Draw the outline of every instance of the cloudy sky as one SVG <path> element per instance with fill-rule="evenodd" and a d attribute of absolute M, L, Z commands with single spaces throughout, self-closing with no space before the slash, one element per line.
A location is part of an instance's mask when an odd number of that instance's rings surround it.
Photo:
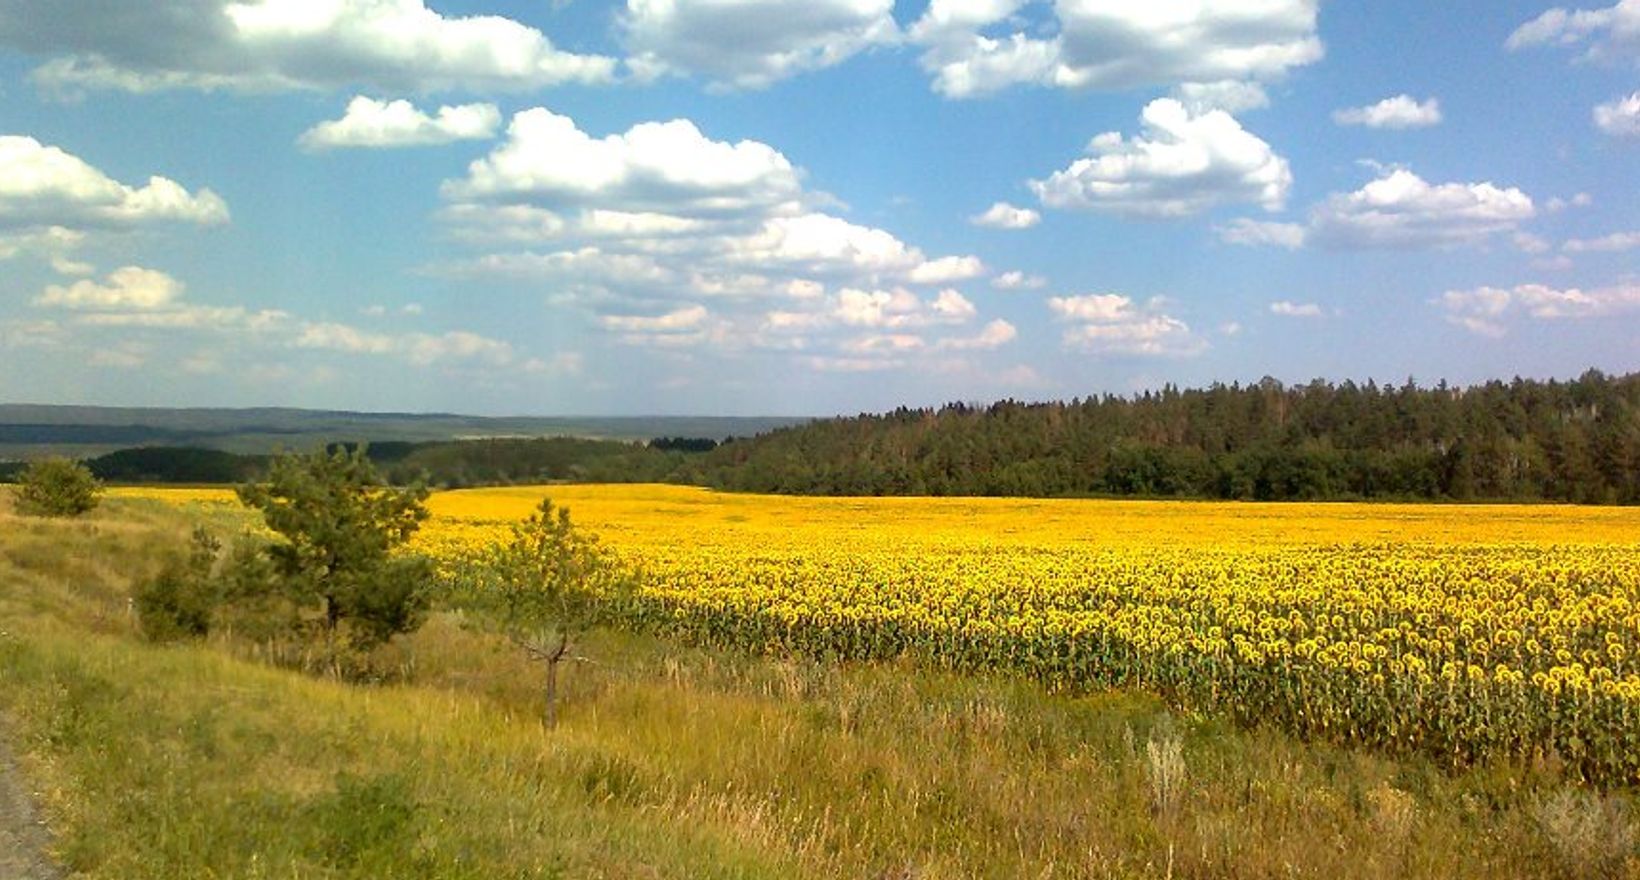
<path fill-rule="evenodd" d="M 0 0 L 0 401 L 154 405 L 266 405 L 534 414 L 822 414 L 1006 397 L 1039 399 L 1263 377 L 1450 381 L 1640 369 L 1640 0 L 1573 8 L 1519 0 L 1324 2 L 1314 0 L 667 0 Z"/>

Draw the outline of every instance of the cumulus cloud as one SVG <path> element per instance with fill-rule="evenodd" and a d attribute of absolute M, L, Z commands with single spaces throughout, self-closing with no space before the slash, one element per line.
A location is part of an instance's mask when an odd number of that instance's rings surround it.
<path fill-rule="evenodd" d="M 813 209 L 820 199 L 803 188 L 801 171 L 776 149 L 757 141 L 714 142 L 687 120 L 640 124 L 623 133 L 596 138 L 583 132 L 568 118 L 537 108 L 516 115 L 504 143 L 471 165 L 467 175 L 442 186 L 448 204 L 442 214 L 457 236 L 477 244 L 573 244 L 549 254 L 490 255 L 462 267 L 466 272 L 490 268 L 571 274 L 594 268 L 600 283 L 679 285 L 701 295 L 768 295 L 790 283 L 903 283 L 941 285 L 982 276 L 987 269 L 976 257 L 961 255 L 930 257 L 890 233 Z"/>
<path fill-rule="evenodd" d="M 1573 239 L 1566 241 L 1563 245 L 1564 250 L 1571 253 L 1618 253 L 1640 248 L 1640 231 L 1614 233 L 1591 239 Z"/>
<path fill-rule="evenodd" d="M 629 0 L 619 24 L 630 55 L 626 63 L 641 80 L 670 74 L 700 74 L 720 89 L 760 89 L 801 73 L 834 66 L 869 48 L 896 43 L 900 34 L 892 16 L 893 0 L 633 0 Z"/>
<path fill-rule="evenodd" d="M 624 344 L 643 347 L 677 349 L 697 346 L 711 342 L 723 346 L 733 342 L 730 336 L 733 326 L 700 304 L 689 304 L 658 315 L 626 314 L 600 316 L 598 320 L 604 329 L 611 332 Z"/>
<path fill-rule="evenodd" d="M 1598 105 L 1594 108 L 1592 115 L 1596 127 L 1606 134 L 1617 137 L 1640 137 L 1640 90 L 1625 97 Z"/>
<path fill-rule="evenodd" d="M 949 97 L 972 97 L 1023 84 L 1066 88 L 1124 89 L 1147 85 L 1276 79 L 1292 68 L 1319 61 L 1325 51 L 1316 33 L 1317 0 L 1185 0 L 1164 4 L 1124 4 L 1087 0 L 1058 0 L 1046 21 L 1022 21 L 1023 0 L 985 0 L 971 2 L 934 2 L 910 30 L 911 39 L 924 46 L 921 64 L 933 77 L 934 90 Z"/>
<path fill-rule="evenodd" d="M 152 310 L 170 305 L 180 298 L 184 288 L 182 283 L 163 272 L 135 266 L 126 266 L 113 271 L 103 284 L 87 279 L 68 286 L 54 285 L 48 287 L 35 301 L 36 305 L 76 309 L 115 310 Z"/>
<path fill-rule="evenodd" d="M 171 0 L 139 3 L 64 4 L 53 0 L 0 0 L 0 44 L 24 53 L 53 56 L 32 75 L 43 87 L 66 92 L 101 89 L 141 92 L 183 88 L 249 91 L 326 90 L 357 86 L 397 92 L 531 90 L 573 82 L 598 83 L 614 80 L 614 59 L 560 51 L 542 32 L 501 16 L 444 16 L 418 0 Z"/>
<path fill-rule="evenodd" d="M 1640 311 L 1640 284 L 1624 283 L 1585 291 L 1577 288 L 1559 289 L 1539 284 L 1527 284 L 1509 288 L 1482 287 L 1473 289 L 1448 291 L 1433 302 L 1446 312 L 1449 321 L 1481 335 L 1500 337 L 1507 333 L 1507 321 L 1518 316 L 1539 320 L 1587 319 Z"/>
<path fill-rule="evenodd" d="M 1066 347 L 1098 354 L 1177 357 L 1196 355 L 1205 350 L 1208 344 L 1183 321 L 1164 312 L 1164 302 L 1155 299 L 1143 304 L 1136 303 L 1129 297 L 1117 294 L 1091 294 L 1077 296 L 1053 297 L 1048 300 L 1049 311 L 1066 326 L 1062 338 Z"/>
<path fill-rule="evenodd" d="M 992 287 L 999 290 L 1012 291 L 1041 289 L 1047 286 L 1047 279 L 1041 276 L 1033 275 L 1017 270 L 1011 270 L 998 275 L 990 281 Z"/>
<path fill-rule="evenodd" d="M 272 310 L 253 312 L 243 307 L 208 306 L 186 302 L 183 298 L 186 286 L 179 280 L 162 271 L 136 266 L 125 266 L 113 271 L 101 282 L 83 279 L 68 285 L 49 285 L 33 302 L 38 307 L 68 310 L 76 313 L 74 323 L 91 326 L 184 329 L 236 329 L 259 332 L 281 324 L 289 318 L 286 313 Z"/>
<path fill-rule="evenodd" d="M 996 202 L 984 212 L 969 218 L 970 223 L 977 226 L 995 229 L 1018 230 L 1032 228 L 1041 222 L 1041 214 L 1033 209 L 1017 207 L 1006 202 Z"/>
<path fill-rule="evenodd" d="M 1489 182 L 1430 184 L 1406 168 L 1385 169 L 1378 178 L 1353 193 L 1332 195 L 1311 212 L 1310 238 L 1326 245 L 1344 248 L 1392 248 L 1447 247 L 1478 243 L 1497 233 L 1511 232 L 1536 214 L 1532 199 L 1519 189 L 1499 187 Z"/>
<path fill-rule="evenodd" d="M 724 215 L 788 207 L 797 204 L 802 191 L 799 172 L 783 154 L 763 143 L 745 140 L 732 144 L 708 139 L 687 119 L 637 124 L 625 133 L 595 138 L 581 131 L 572 119 L 539 107 L 518 113 L 508 127 L 507 140 L 491 154 L 472 163 L 465 179 L 445 182 L 444 195 L 455 201 L 563 207 L 589 207 L 628 212 L 653 212 L 676 217 Z"/>
<path fill-rule="evenodd" d="M 1506 47 L 1511 50 L 1543 46 L 1566 48 L 1585 47 L 1578 56 L 1580 60 L 1616 64 L 1640 61 L 1640 0 L 1621 0 L 1611 7 L 1588 10 L 1569 10 L 1563 7 L 1555 7 L 1517 28 L 1506 41 Z"/>
<path fill-rule="evenodd" d="M 1338 110 L 1333 113 L 1333 120 L 1340 125 L 1387 129 L 1405 129 L 1430 127 L 1443 121 L 1438 99 L 1432 98 L 1420 102 L 1406 94 L 1400 94 L 1366 106 Z"/>
<path fill-rule="evenodd" d="M 1142 134 L 1126 139 L 1118 131 L 1097 135 L 1087 146 L 1090 157 L 1077 160 L 1065 169 L 1028 184 L 1045 206 L 1062 209 L 1091 209 L 1138 217 L 1171 218 L 1193 215 L 1219 204 L 1249 202 L 1274 212 L 1283 206 L 1292 182 L 1290 166 L 1267 143 L 1243 129 L 1236 119 L 1219 109 L 1196 115 L 1175 99 L 1159 99 L 1148 104 L 1141 115 Z"/>
<path fill-rule="evenodd" d="M 1214 230 L 1219 239 L 1225 243 L 1244 246 L 1270 246 L 1286 248 L 1290 250 L 1302 247 L 1306 242 L 1308 231 L 1302 224 L 1255 220 L 1248 218 L 1238 218 L 1226 224 L 1216 226 Z"/>
<path fill-rule="evenodd" d="M 1308 318 L 1318 318 L 1324 316 L 1324 312 L 1318 304 L 1312 303 L 1297 303 L 1284 300 L 1271 302 L 1269 309 L 1272 314 L 1285 317 Z"/>
<path fill-rule="evenodd" d="M 801 353 L 803 357 L 854 359 L 887 357 L 882 340 L 866 346 L 861 336 L 915 335 L 924 342 L 914 352 L 981 350 L 983 346 L 944 345 L 946 339 L 973 339 L 958 331 L 980 320 L 977 307 L 953 286 L 988 275 L 985 264 L 972 255 L 930 255 L 889 232 L 826 212 L 827 200 L 803 186 L 803 172 L 775 148 L 755 141 L 714 141 L 687 120 L 637 125 L 625 132 L 598 137 L 582 132 L 574 121 L 542 109 L 516 115 L 502 144 L 441 188 L 446 204 L 438 216 L 457 239 L 484 252 L 429 269 L 467 277 L 496 276 L 550 285 L 550 306 L 578 310 L 622 344 L 670 348 L 693 347 L 721 354 L 756 349 Z M 893 357 L 910 358 L 914 350 L 901 346 Z"/>
<path fill-rule="evenodd" d="M 126 227 L 148 222 L 169 221 L 209 225 L 224 223 L 230 218 L 226 203 L 208 188 L 192 193 L 168 178 L 153 175 L 142 187 L 119 183 L 78 157 L 28 136 L 0 136 L 0 229 L 36 227 Z"/>
<path fill-rule="evenodd" d="M 913 283 L 933 285 L 946 284 L 974 279 L 983 276 L 986 271 L 984 264 L 975 256 L 948 256 L 921 262 L 909 271 L 906 279 Z"/>
<path fill-rule="evenodd" d="M 384 102 L 359 95 L 350 101 L 342 119 L 322 122 L 301 135 L 298 142 L 303 149 L 314 151 L 338 148 L 388 148 L 445 144 L 456 141 L 486 139 L 494 136 L 501 123 L 501 114 L 494 104 L 473 104 L 440 107 L 435 116 L 424 113 L 407 100 Z"/>

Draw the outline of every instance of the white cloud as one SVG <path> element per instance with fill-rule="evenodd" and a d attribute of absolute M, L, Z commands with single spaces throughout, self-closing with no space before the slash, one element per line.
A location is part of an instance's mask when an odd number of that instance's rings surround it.
<path fill-rule="evenodd" d="M 977 310 L 973 303 L 955 289 L 947 289 L 939 292 L 930 305 L 931 309 L 940 320 L 961 323 L 977 317 Z"/>
<path fill-rule="evenodd" d="M 1297 303 L 1284 300 L 1271 302 L 1269 309 L 1272 314 L 1285 317 L 1308 318 L 1318 318 L 1324 316 L 1324 312 L 1318 304 L 1312 303 Z"/>
<path fill-rule="evenodd" d="M 898 359 L 883 359 L 860 357 L 810 356 L 802 359 L 802 363 L 809 368 L 819 372 L 850 373 L 877 372 L 901 368 L 906 365 L 905 361 Z"/>
<path fill-rule="evenodd" d="M 1565 251 L 1573 253 L 1586 253 L 1593 252 L 1618 253 L 1640 248 L 1640 231 L 1614 233 L 1594 239 L 1574 239 L 1566 241 L 1562 246 Z"/>
<path fill-rule="evenodd" d="M 170 179 L 153 175 L 141 188 L 120 183 L 74 155 L 26 136 L 0 136 L 0 228 L 128 226 L 146 222 L 171 221 L 210 225 L 228 222 L 229 214 L 225 202 L 213 192 L 204 188 L 194 195 Z"/>
<path fill-rule="evenodd" d="M 130 352 L 145 351 L 148 343 L 125 338 L 136 332 L 209 332 L 228 335 L 239 346 L 255 345 L 326 351 L 355 355 L 394 357 L 416 366 L 480 366 L 498 368 L 525 367 L 529 360 L 508 343 L 458 329 L 438 334 L 417 333 L 389 334 L 366 331 L 350 325 L 325 321 L 306 321 L 279 310 L 251 310 L 242 306 L 213 306 L 184 301 L 185 285 L 165 272 L 130 265 L 114 271 L 101 283 L 86 279 L 67 285 L 50 285 L 33 302 L 38 307 L 74 311 L 73 324 L 89 328 L 115 328 L 122 332 L 121 348 L 98 347 L 104 366 L 138 366 Z"/>
<path fill-rule="evenodd" d="M 1511 50 L 1540 46 L 1570 48 L 1587 44 L 1587 48 L 1579 55 L 1580 60 L 1607 63 L 1640 62 L 1640 0 L 1622 0 L 1611 7 L 1591 10 L 1571 10 L 1556 6 L 1516 29 L 1506 41 L 1506 47 Z"/>
<path fill-rule="evenodd" d="M 162 271 L 126 265 L 111 272 L 103 282 L 83 279 L 68 285 L 50 285 L 33 301 L 37 307 L 63 309 L 79 313 L 74 323 L 89 326 L 176 329 L 235 329 L 260 332 L 281 326 L 290 316 L 278 311 L 253 312 L 238 306 L 209 306 L 184 302 L 184 283 Z"/>
<path fill-rule="evenodd" d="M 1011 291 L 1040 289 L 1046 287 L 1048 283 L 1046 278 L 1035 275 L 1030 275 L 1018 270 L 1012 270 L 1000 274 L 991 281 L 991 285 L 994 289 Z"/>
<path fill-rule="evenodd" d="M 0 11 L 0 43 L 30 54 L 59 54 L 36 70 L 33 78 L 46 88 L 70 93 L 94 88 L 142 92 L 182 88 L 250 91 L 327 90 L 359 85 L 395 92 L 533 90 L 572 82 L 601 83 L 614 80 L 614 59 L 562 52 L 540 31 L 500 16 L 445 17 L 419 0 L 174 0 L 124 4 L 65 5 L 55 0 L 10 0 Z"/>
<path fill-rule="evenodd" d="M 1594 124 L 1603 132 L 1614 137 L 1640 137 L 1640 90 L 1627 96 L 1596 106 L 1592 113 Z"/>
<path fill-rule="evenodd" d="M 710 315 L 705 307 L 695 304 L 658 316 L 603 316 L 600 323 L 607 329 L 623 332 L 659 333 L 665 332 L 691 331 L 702 325 Z"/>
<path fill-rule="evenodd" d="M 396 348 L 394 339 L 386 334 L 363 331 L 348 325 L 329 322 L 317 322 L 303 325 L 290 343 L 293 347 L 328 350 L 354 354 L 389 354 Z"/>
<path fill-rule="evenodd" d="M 1293 180 L 1289 165 L 1267 143 L 1247 131 L 1228 113 L 1213 110 L 1198 116 L 1174 99 L 1159 99 L 1148 104 L 1142 114 L 1143 133 L 1128 140 L 1116 131 L 1097 135 L 1087 147 L 1091 157 L 1078 160 L 1044 180 L 1030 180 L 1029 185 L 1045 206 L 1063 209 L 1092 209 L 1139 217 L 1166 218 L 1194 215 L 1218 204 L 1250 202 L 1272 211 L 1282 208 Z"/>
<path fill-rule="evenodd" d="M 1199 354 L 1207 348 L 1207 343 L 1193 332 L 1185 322 L 1164 312 L 1162 301 L 1154 299 L 1143 305 L 1137 304 L 1129 297 L 1117 294 L 1092 294 L 1088 295 L 1049 298 L 1048 307 L 1057 319 L 1069 325 L 1063 333 L 1063 341 L 1067 347 L 1099 354 L 1179 357 Z"/>
<path fill-rule="evenodd" d="M 1537 284 L 1526 284 L 1507 289 L 1491 287 L 1448 291 L 1433 302 L 1445 311 L 1449 321 L 1481 335 L 1500 337 L 1507 333 L 1507 320 L 1519 316 L 1537 320 L 1586 319 L 1640 311 L 1640 285 L 1631 282 L 1586 291 L 1576 288 L 1559 289 Z"/>
<path fill-rule="evenodd" d="M 335 322 L 300 322 L 291 326 L 286 344 L 294 348 L 327 351 L 351 355 L 392 357 L 420 367 L 441 366 L 452 367 L 523 368 L 536 361 L 527 358 L 509 343 L 466 331 L 457 330 L 436 334 L 421 333 L 389 334 L 371 332 Z"/>
<path fill-rule="evenodd" d="M 89 274 L 84 265 L 70 260 L 67 254 L 84 243 L 86 233 L 60 226 L 35 227 L 12 233 L 0 233 L 0 260 L 9 260 L 26 254 L 42 257 L 51 262 L 61 274 L 74 275 Z"/>
<path fill-rule="evenodd" d="M 572 119 L 539 107 L 518 113 L 509 125 L 507 141 L 489 155 L 472 163 L 465 179 L 445 182 L 444 195 L 455 201 L 529 205 L 586 206 L 622 211 L 653 212 L 682 216 L 730 215 L 793 206 L 801 194 L 800 173 L 785 156 L 765 144 L 747 140 L 732 144 L 708 139 L 687 119 L 638 124 L 624 133 L 595 139 L 580 130 Z"/>
<path fill-rule="evenodd" d="M 1343 109 L 1333 112 L 1333 118 L 1336 124 L 1374 128 L 1403 129 L 1430 127 L 1438 124 L 1443 120 L 1438 100 L 1433 97 L 1421 102 L 1405 94 L 1400 94 L 1367 106 Z"/>
<path fill-rule="evenodd" d="M 803 357 L 860 356 L 842 348 L 850 332 L 876 336 L 922 334 L 924 354 L 939 351 L 956 328 L 978 319 L 978 307 L 950 286 L 989 274 L 983 262 L 972 255 L 930 255 L 881 228 L 862 225 L 818 209 L 826 199 L 802 186 L 803 172 L 773 147 L 753 141 L 727 143 L 711 140 L 687 120 L 636 125 L 624 133 L 593 138 L 563 116 L 532 109 L 516 116 L 503 143 L 471 165 L 466 176 L 443 184 L 446 206 L 438 215 L 459 241 L 493 251 L 429 269 L 465 277 L 496 276 L 550 284 L 549 307 L 577 309 L 624 344 L 662 348 L 705 347 L 720 355 L 755 349 L 803 353 Z M 927 297 L 913 291 L 920 286 L 944 288 Z"/>
<path fill-rule="evenodd" d="M 801 73 L 833 66 L 868 48 L 895 43 L 900 34 L 892 16 L 893 0 L 629 0 L 619 23 L 631 56 L 626 63 L 641 80 L 663 75 L 697 73 L 710 79 L 715 88 L 760 89 Z"/>
<path fill-rule="evenodd" d="M 911 38 L 925 47 L 921 65 L 934 76 L 934 90 L 950 97 L 971 97 L 1022 84 L 1075 88 L 1124 89 L 1147 85 L 1277 79 L 1293 68 L 1318 61 L 1325 52 L 1316 32 L 1318 0 L 1180 0 L 1163 4 L 1113 3 L 1102 0 L 1057 0 L 1051 20 L 1035 26 L 1010 22 L 1027 4 L 1021 0 L 982 0 L 974 3 L 933 3 L 911 30 Z M 988 33 L 1007 22 L 1012 33 Z"/>
<path fill-rule="evenodd" d="M 912 283 L 933 285 L 946 284 L 968 280 L 983 276 L 986 271 L 982 261 L 972 256 L 947 256 L 923 262 L 911 269 L 906 278 Z"/>
<path fill-rule="evenodd" d="M 1237 218 L 1224 225 L 1215 226 L 1214 230 L 1220 240 L 1229 244 L 1248 246 L 1275 246 L 1291 250 L 1300 248 L 1305 244 L 1308 233 L 1303 224 L 1255 220 L 1248 218 Z"/>
<path fill-rule="evenodd" d="M 1016 207 L 1006 202 L 996 202 L 984 212 L 969 218 L 970 223 L 977 226 L 996 229 L 1019 230 L 1034 227 L 1041 221 L 1040 213 L 1032 209 Z"/>
<path fill-rule="evenodd" d="M 185 285 L 163 272 L 134 266 L 126 266 L 113 271 L 102 285 L 86 278 L 68 286 L 50 285 L 35 301 L 35 305 L 83 310 L 117 311 L 124 310 L 153 310 L 173 305 L 180 297 Z"/>
<path fill-rule="evenodd" d="M 1332 195 L 1311 212 L 1311 238 L 1326 245 L 1344 248 L 1395 248 L 1446 247 L 1477 243 L 1497 233 L 1511 232 L 1536 214 L 1532 199 L 1517 188 L 1501 188 L 1489 182 L 1430 184 L 1407 169 L 1386 169 L 1378 178 L 1353 193 Z"/>
<path fill-rule="evenodd" d="M 986 324 L 977 335 L 969 337 L 952 337 L 941 340 L 936 347 L 948 350 L 995 350 L 1017 339 L 1018 333 L 1014 325 L 1004 320 L 996 319 Z"/>
<path fill-rule="evenodd" d="M 1191 112 L 1199 115 L 1214 110 L 1222 110 L 1233 115 L 1250 110 L 1261 109 L 1269 106 L 1270 100 L 1266 90 L 1259 83 L 1231 80 L 1223 80 L 1214 82 L 1193 82 L 1183 83 L 1173 89 L 1172 96 L 1186 106 Z"/>
<path fill-rule="evenodd" d="M 439 107 L 436 117 L 422 112 L 405 99 L 385 102 L 358 95 L 350 101 L 342 118 L 321 123 L 301 135 L 298 142 L 305 149 L 312 151 L 349 147 L 384 148 L 443 144 L 461 140 L 486 139 L 494 136 L 501 123 L 500 111 L 494 104 L 473 104 Z"/>
<path fill-rule="evenodd" d="M 923 303 L 912 293 L 904 289 L 886 290 L 862 290 L 849 288 L 839 292 L 832 314 L 845 325 L 865 327 L 904 327 L 917 326 L 925 321 L 922 315 Z"/>
<path fill-rule="evenodd" d="M 1549 213 L 1559 213 L 1572 207 L 1587 207 L 1593 204 L 1593 199 L 1591 195 L 1585 192 L 1575 193 L 1570 199 L 1564 199 L 1560 197 L 1552 197 L 1545 202 L 1545 210 Z"/>

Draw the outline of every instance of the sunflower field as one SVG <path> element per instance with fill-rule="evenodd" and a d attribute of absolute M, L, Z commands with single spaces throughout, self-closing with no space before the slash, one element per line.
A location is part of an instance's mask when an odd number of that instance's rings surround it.
<path fill-rule="evenodd" d="M 1498 505 L 1262 504 L 1019 499 L 797 498 L 724 494 L 674 486 L 557 486 L 438 492 L 417 544 L 447 566 L 456 566 L 548 496 L 643 574 L 643 589 L 614 612 L 627 624 L 709 646 L 843 659 L 910 658 L 942 668 L 1020 673 L 1065 691 L 1127 686 L 1157 691 L 1181 706 L 1281 727 L 1300 735 L 1432 756 L 1455 765 L 1490 760 L 1553 762 L 1595 783 L 1640 783 L 1640 509 Z"/>

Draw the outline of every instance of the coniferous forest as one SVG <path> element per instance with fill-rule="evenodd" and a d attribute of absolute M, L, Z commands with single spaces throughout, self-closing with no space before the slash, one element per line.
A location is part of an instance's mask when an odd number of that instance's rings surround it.
<path fill-rule="evenodd" d="M 820 421 L 721 446 L 705 462 L 700 479 L 712 486 L 741 491 L 837 495 L 875 494 L 1187 497 L 1260 500 L 1384 499 L 1545 500 L 1590 503 L 1640 502 L 1640 374 L 1613 377 L 1591 370 L 1573 381 L 1516 380 L 1465 387 L 1313 382 L 1289 387 L 1273 379 L 1192 390 L 1169 387 L 1131 397 L 1105 396 L 1050 403 L 1004 401 L 986 406 L 958 404 Z"/>

